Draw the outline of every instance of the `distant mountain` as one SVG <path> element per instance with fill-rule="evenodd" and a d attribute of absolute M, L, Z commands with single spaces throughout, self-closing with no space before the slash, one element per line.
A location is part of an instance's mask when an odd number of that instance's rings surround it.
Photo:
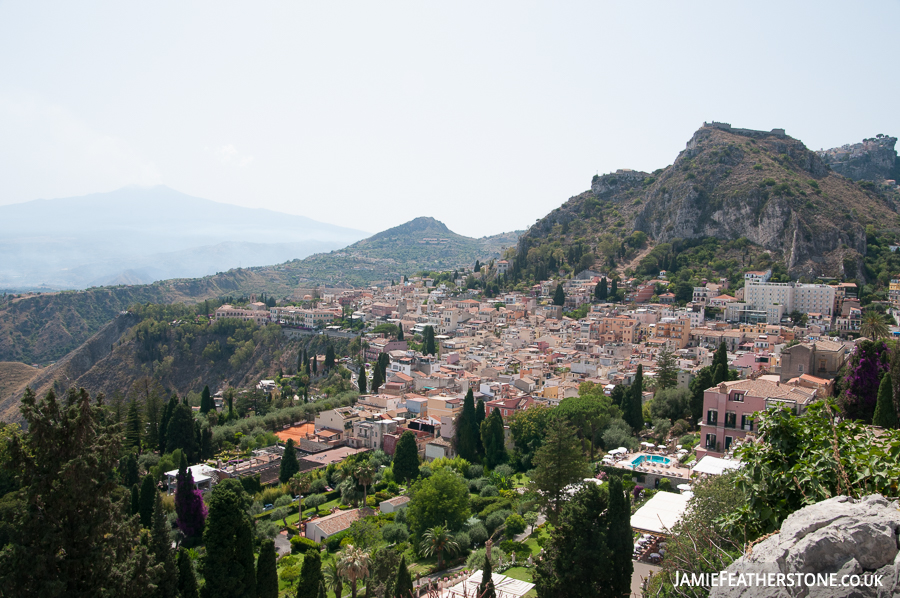
<path fill-rule="evenodd" d="M 111 192 L 70 198 L 32 201 L 0 207 L 0 289 L 75 289 L 112 284 L 148 283 L 155 280 L 203 276 L 237 267 L 258 266 L 305 257 L 313 253 L 335 249 L 365 237 L 363 232 L 323 223 L 301 216 L 290 215 L 263 209 L 251 209 L 189 196 L 163 186 L 148 188 L 130 187 Z"/>
<path fill-rule="evenodd" d="M 793 278 L 825 276 L 867 279 L 863 257 L 867 251 L 866 226 L 893 234 L 899 231 L 900 193 L 886 185 L 848 179 L 830 168 L 823 158 L 781 130 L 761 131 L 734 128 L 724 123 L 703 123 L 671 165 L 650 173 L 626 169 L 593 178 L 591 189 L 571 199 L 545 216 L 519 238 L 516 268 L 543 273 L 563 266 L 577 270 L 591 263 L 629 265 L 642 274 L 653 275 L 677 258 L 680 249 L 708 238 L 724 243 L 744 239 L 756 255 L 769 254 L 772 260 L 782 263 Z M 719 254 L 715 270 L 721 276 L 734 267 L 730 255 Z M 882 167 L 897 157 L 891 141 L 889 151 L 882 148 L 877 160 Z M 638 251 L 647 238 L 652 245 L 669 246 L 647 257 Z M 739 268 L 742 251 L 737 247 Z"/>
<path fill-rule="evenodd" d="M 151 284 L 124 286 L 148 274 L 140 270 L 122 271 L 111 286 L 75 291 L 40 293 L 0 301 L 0 360 L 44 364 L 61 358 L 81 345 L 123 310 L 137 303 L 194 303 L 207 299 L 265 293 L 276 298 L 296 297 L 303 289 L 320 285 L 339 287 L 385 283 L 423 270 L 473 267 L 475 260 L 486 261 L 500 256 L 503 250 L 516 244 L 519 233 L 514 232 L 475 239 L 453 233 L 443 224 L 431 218 L 419 218 L 353 244 L 344 249 L 270 266 L 237 268 L 207 276 L 156 281 Z M 178 253 L 154 258 L 157 265 L 178 260 Z"/>

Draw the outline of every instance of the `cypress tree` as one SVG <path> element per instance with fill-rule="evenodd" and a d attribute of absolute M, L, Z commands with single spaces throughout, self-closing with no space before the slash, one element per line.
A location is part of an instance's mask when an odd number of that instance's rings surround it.
<path fill-rule="evenodd" d="M 176 406 L 178 403 L 177 398 L 174 394 L 163 408 L 162 411 L 158 433 L 158 448 L 161 454 L 166 453 L 169 423 Z"/>
<path fill-rule="evenodd" d="M 402 323 L 398 325 L 398 329 L 397 340 L 399 341 L 403 341 L 404 339 L 404 335 Z"/>
<path fill-rule="evenodd" d="M 617 300 L 617 279 L 613 278 L 611 282 L 611 285 L 609 294 L 613 300 Z"/>
<path fill-rule="evenodd" d="M 722 365 L 725 369 L 727 371 L 728 366 L 727 349 L 725 342 L 723 340 L 720 344 L 714 354 L 712 366 L 715 371 L 718 365 Z"/>
<path fill-rule="evenodd" d="M 390 361 L 389 355 L 386 353 L 381 353 L 378 357 L 377 362 L 377 366 L 380 367 L 382 380 L 386 381 L 387 377 L 387 369 L 389 365 Z"/>
<path fill-rule="evenodd" d="M 484 446 L 482 441 L 480 432 L 482 423 L 486 420 L 486 410 L 484 401 L 480 398 L 476 404 L 475 415 L 475 423 L 476 437 L 477 451 L 479 456 L 484 456 Z"/>
<path fill-rule="evenodd" d="M 418 476 L 419 464 L 418 450 L 414 435 L 411 431 L 406 431 L 401 436 L 397 444 L 393 461 L 393 472 L 396 479 L 400 481 L 407 482 L 414 479 Z"/>
<path fill-rule="evenodd" d="M 181 449 L 190 463 L 196 463 L 197 444 L 192 410 L 189 406 L 180 403 L 175 405 L 171 417 L 168 423 L 166 435 L 166 452 L 173 452 L 178 449 Z"/>
<path fill-rule="evenodd" d="M 315 376 L 318 372 L 318 370 L 317 355 L 313 355 L 311 359 L 311 363 L 310 370 L 311 376 Z"/>
<path fill-rule="evenodd" d="M 482 573 L 482 579 L 478 591 L 478 598 L 496 598 L 496 592 L 492 578 L 492 564 L 489 558 L 485 558 Z"/>
<path fill-rule="evenodd" d="M 141 445 L 141 435 L 142 425 L 140 413 L 136 399 L 132 399 L 129 405 L 126 421 L 125 430 L 125 447 L 140 453 Z"/>
<path fill-rule="evenodd" d="M 607 544 L 610 550 L 610 569 L 612 576 L 612 587 L 614 595 L 622 597 L 627 596 L 630 591 L 633 570 L 632 551 L 632 531 L 630 523 L 630 509 L 629 502 L 624 492 L 622 480 L 617 476 L 611 476 L 608 489 L 609 493 L 609 499 Z"/>
<path fill-rule="evenodd" d="M 565 295 L 562 283 L 561 281 L 557 286 L 555 291 L 553 300 L 553 304 L 557 306 L 563 306 L 565 303 Z"/>
<path fill-rule="evenodd" d="M 359 369 L 358 386 L 359 392 L 362 396 L 362 394 L 366 394 L 367 390 L 367 383 L 365 367 L 361 364 Z"/>
<path fill-rule="evenodd" d="M 333 347 L 330 343 L 326 349 L 325 359 L 324 366 L 326 370 L 331 370 L 335 365 L 335 352 Z"/>
<path fill-rule="evenodd" d="M 713 381 L 713 385 L 716 386 L 722 382 L 727 380 L 727 373 L 726 366 L 719 364 L 715 367 Z"/>
<path fill-rule="evenodd" d="M 499 409 L 495 408 L 487 419 L 482 423 L 481 430 L 481 435 L 482 441 L 485 451 L 485 458 L 489 467 L 493 468 L 506 460 L 506 453 L 503 421 Z"/>
<path fill-rule="evenodd" d="M 140 492 L 138 484 L 134 484 L 131 488 L 131 494 L 130 513 L 132 516 L 140 513 Z"/>
<path fill-rule="evenodd" d="M 642 406 L 643 406 L 643 374 L 642 365 L 638 364 L 634 381 L 631 388 L 632 400 L 629 405 L 630 411 L 630 419 L 629 423 L 636 432 L 644 429 L 644 422 Z"/>
<path fill-rule="evenodd" d="M 175 598 L 178 584 L 178 572 L 171 550 L 170 526 L 163 508 L 161 495 L 157 492 L 155 496 L 150 543 L 150 552 L 156 564 L 160 565 L 156 570 L 157 574 L 155 580 L 156 590 L 153 596 L 161 598 Z"/>
<path fill-rule="evenodd" d="M 397 571 L 393 594 L 392 598 L 413 598 L 413 582 L 406 563 L 405 556 L 404 554 L 401 558 Z"/>
<path fill-rule="evenodd" d="M 319 589 L 324 581 L 324 576 L 321 569 L 321 553 L 317 550 L 310 550 L 305 554 L 302 565 L 298 584 L 296 598 L 317 598 L 319 594 Z"/>
<path fill-rule="evenodd" d="M 140 492 L 140 496 L 139 513 L 142 527 L 150 529 L 152 525 L 153 511 L 157 489 L 152 474 L 148 474 L 143 479 Z"/>
<path fill-rule="evenodd" d="M 293 439 L 288 439 L 285 448 L 284 454 L 281 461 L 279 476 L 281 483 L 286 483 L 300 470 L 299 463 L 297 459 L 296 452 Z"/>
<path fill-rule="evenodd" d="M 256 592 L 253 524 L 247 511 L 250 506 L 250 500 L 237 479 L 226 479 L 215 486 L 209 497 L 209 518 L 204 533 L 204 542 L 207 552 L 203 564 L 203 575 L 206 581 L 202 594 L 204 598 L 252 598 Z"/>
<path fill-rule="evenodd" d="M 200 492 L 194 488 L 194 482 L 192 473 L 188 467 L 186 457 L 182 454 L 178 472 L 176 476 L 175 505 L 178 526 L 188 538 L 202 534 L 207 512 Z"/>
<path fill-rule="evenodd" d="M 178 594 L 179 598 L 199 598 L 199 595 L 196 578 L 189 554 L 185 548 L 179 548 L 177 559 L 178 579 Z"/>
<path fill-rule="evenodd" d="M 373 374 L 370 391 L 373 394 L 377 394 L 379 389 L 384 382 L 381 370 L 377 363 L 373 365 Z"/>
<path fill-rule="evenodd" d="M 598 283 L 596 291 L 596 295 L 598 300 L 602 301 L 606 301 L 608 297 L 608 285 L 607 280 L 604 276 Z"/>
<path fill-rule="evenodd" d="M 261 543 L 257 562 L 256 575 L 256 598 L 278 598 L 278 579 L 274 541 L 270 539 L 264 539 Z"/>
<path fill-rule="evenodd" d="M 137 484 L 140 480 L 137 458 L 134 453 L 128 453 L 124 459 L 120 463 L 122 482 L 124 486 L 129 487 Z"/>
<path fill-rule="evenodd" d="M 205 385 L 201 395 L 201 399 L 200 412 L 203 414 L 207 414 L 213 407 L 213 402 L 211 398 L 210 391 L 208 385 Z"/>
<path fill-rule="evenodd" d="M 429 325 L 430 326 L 426 326 L 423 332 L 423 352 L 427 355 L 434 355 L 437 353 L 436 348 L 434 335 L 434 331 L 433 327 Z"/>
<path fill-rule="evenodd" d="M 477 432 L 477 419 L 473 392 L 470 387 L 465 397 L 462 409 L 456 420 L 455 427 L 455 437 L 456 451 L 459 456 L 470 462 L 475 462 L 478 454 L 478 449 L 476 440 Z"/>
<path fill-rule="evenodd" d="M 893 401 L 893 388 L 890 373 L 888 372 L 883 375 L 877 394 L 877 401 L 873 418 L 873 424 L 888 429 L 893 429 L 898 427 L 898 420 L 897 415 Z"/>
<path fill-rule="evenodd" d="M 319 585 L 319 590 L 318 597 L 316 598 L 327 598 L 327 594 L 324 579 Z"/>

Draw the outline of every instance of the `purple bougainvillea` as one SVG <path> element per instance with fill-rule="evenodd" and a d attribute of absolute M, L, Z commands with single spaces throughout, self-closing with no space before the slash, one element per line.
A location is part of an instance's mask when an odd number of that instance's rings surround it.
<path fill-rule="evenodd" d="M 194 484 L 192 472 L 188 468 L 185 472 L 179 471 L 176 477 L 175 505 L 177 517 L 176 525 L 188 538 L 202 534 L 208 511 L 203 501 L 202 494 L 199 490 L 194 489 Z"/>
<path fill-rule="evenodd" d="M 845 370 L 845 374 L 841 384 L 842 390 L 839 399 L 839 403 L 843 416 L 848 419 L 859 420 L 871 423 L 877 400 L 877 393 L 882 375 L 890 369 L 890 353 L 887 345 L 883 342 L 864 341 L 858 345 L 852 354 Z"/>

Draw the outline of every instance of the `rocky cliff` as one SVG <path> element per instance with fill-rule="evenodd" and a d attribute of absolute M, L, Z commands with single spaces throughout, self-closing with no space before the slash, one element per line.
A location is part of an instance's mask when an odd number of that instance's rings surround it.
<path fill-rule="evenodd" d="M 897 503 L 878 495 L 870 495 L 860 500 L 839 496 L 804 508 L 790 515 L 785 521 L 780 531 L 754 546 L 750 552 L 730 565 L 726 572 L 731 575 L 725 585 L 711 588 L 710 598 L 887 598 L 900 596 L 900 511 Z M 769 586 L 757 579 L 769 579 L 770 574 L 783 576 L 783 586 Z M 788 580 L 801 582 L 791 587 Z M 804 574 L 801 581 L 796 574 Z"/>
<path fill-rule="evenodd" d="M 866 225 L 882 230 L 899 230 L 900 195 L 894 190 L 864 182 L 857 183 L 831 170 L 824 158 L 781 130 L 757 131 L 733 128 L 725 123 L 703 123 L 671 166 L 649 173 L 627 170 L 594 177 L 590 190 L 572 198 L 539 221 L 519 239 L 518 258 L 529 263 L 546 258 L 548 247 L 579 243 L 589 246 L 599 260 L 618 259 L 628 251 L 609 252 L 609 237 L 626 242 L 634 230 L 646 233 L 653 243 L 667 243 L 675 240 L 711 238 L 727 241 L 746 238 L 750 243 L 782 260 L 792 277 L 841 276 L 865 278 L 862 257 L 866 252 Z"/>
<path fill-rule="evenodd" d="M 879 183 L 887 179 L 896 179 L 898 166 L 898 157 L 895 147 L 898 138 L 883 135 L 879 135 L 874 138 L 864 140 L 860 143 L 844 145 L 840 147 L 817 152 L 824 162 L 835 172 L 847 178 L 855 180 L 864 180 Z"/>

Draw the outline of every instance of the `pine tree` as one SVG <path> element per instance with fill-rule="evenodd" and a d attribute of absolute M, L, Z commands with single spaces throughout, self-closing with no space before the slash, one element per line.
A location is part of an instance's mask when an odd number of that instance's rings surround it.
<path fill-rule="evenodd" d="M 622 597 L 629 596 L 633 572 L 632 549 L 632 530 L 630 522 L 630 503 L 624 491 L 622 480 L 617 476 L 611 476 L 608 487 L 609 499 L 607 543 L 610 550 L 613 595 Z"/>
<path fill-rule="evenodd" d="M 401 436 L 397 444 L 393 461 L 393 470 L 394 476 L 398 481 L 407 482 L 414 479 L 418 476 L 419 464 L 418 448 L 413 433 L 409 431 L 405 431 Z"/>
<path fill-rule="evenodd" d="M 296 598 L 317 598 L 319 594 L 319 589 L 324 581 L 324 577 L 321 566 L 321 553 L 317 550 L 310 550 L 305 554 L 302 565 L 298 584 Z"/>
<path fill-rule="evenodd" d="M 195 574 L 188 551 L 184 548 L 179 548 L 177 559 L 178 579 L 178 598 L 199 598 L 198 588 Z"/>
<path fill-rule="evenodd" d="M 496 591 L 492 577 L 492 564 L 490 558 L 484 558 L 484 566 L 482 570 L 482 577 L 477 594 L 478 598 L 496 598 Z"/>
<path fill-rule="evenodd" d="M 476 412 L 473 392 L 470 387 L 465 397 L 462 409 L 455 423 L 455 439 L 456 451 L 459 456 L 471 463 L 476 461 L 478 453 L 476 437 L 478 433 L 476 426 Z"/>
<path fill-rule="evenodd" d="M 201 395 L 200 413 L 206 415 L 213 407 L 213 403 L 208 385 L 205 385 Z"/>
<path fill-rule="evenodd" d="M 21 489 L 4 513 L 4 520 L 15 532 L 6 536 L 6 544 L 0 556 L 0 595 L 33 598 L 49 596 L 139 596 L 148 594 L 152 582 L 150 557 L 140 538 L 140 526 L 136 517 L 124 517 L 121 487 L 111 475 L 123 451 L 120 425 L 112 420 L 100 400 L 92 401 L 87 391 L 71 389 L 61 401 L 51 390 L 41 401 L 27 388 L 21 400 L 21 414 L 25 424 L 22 432 L 3 444 L 10 463 L 18 463 Z"/>
<path fill-rule="evenodd" d="M 397 573 L 391 598 L 413 598 L 413 582 L 406 563 L 405 556 L 403 554 L 397 569 Z"/>
<path fill-rule="evenodd" d="M 158 567 L 155 568 L 156 574 L 154 582 L 157 587 L 153 597 L 161 598 L 175 598 L 178 585 L 178 572 L 171 549 L 170 527 L 163 507 L 161 495 L 157 492 L 155 494 L 150 543 L 150 552 Z"/>
<path fill-rule="evenodd" d="M 202 534 L 207 514 L 207 510 L 202 498 L 200 491 L 195 489 L 192 473 L 188 467 L 186 457 L 182 454 L 178 472 L 176 476 L 175 507 L 177 518 L 176 522 L 178 526 L 187 537 L 193 537 Z"/>
<path fill-rule="evenodd" d="M 384 382 L 381 370 L 377 363 L 373 365 L 373 373 L 370 390 L 371 394 L 377 394 L 380 388 Z"/>
<path fill-rule="evenodd" d="M 297 459 L 295 445 L 293 439 L 288 439 L 286 443 L 280 466 L 279 479 L 282 483 L 287 483 L 300 470 L 299 463 Z"/>
<path fill-rule="evenodd" d="M 150 529 L 152 523 L 153 509 L 155 501 L 155 497 L 158 492 L 152 474 L 148 474 L 143 479 L 141 486 L 140 494 L 139 513 L 142 528 Z"/>
<path fill-rule="evenodd" d="M 563 418 L 557 418 L 549 427 L 542 445 L 536 452 L 532 460 L 535 466 L 532 481 L 534 489 L 538 490 L 540 499 L 546 507 L 549 519 L 555 523 L 566 499 L 565 488 L 571 484 L 581 481 L 591 473 L 581 447 L 581 443 L 576 434 L 566 423 Z"/>
<path fill-rule="evenodd" d="M 256 575 L 256 598 L 278 598 L 278 576 L 276 562 L 276 553 L 273 539 L 264 539 L 261 543 L 257 562 Z"/>
<path fill-rule="evenodd" d="M 364 395 L 367 391 L 367 382 L 365 366 L 361 363 L 359 369 L 358 386 L 359 394 Z"/>
<path fill-rule="evenodd" d="M 324 366 L 326 370 L 331 370 L 335 365 L 335 352 L 333 347 L 330 343 L 326 349 L 325 359 Z"/>
<path fill-rule="evenodd" d="M 129 405 L 126 421 L 125 430 L 125 447 L 140 453 L 142 424 L 139 408 L 136 400 L 132 399 Z"/>
<path fill-rule="evenodd" d="M 505 461 L 507 456 L 505 446 L 504 426 L 500 410 L 495 408 L 485 421 L 481 424 L 481 437 L 485 452 L 485 458 L 489 467 L 493 468 Z"/>
<path fill-rule="evenodd" d="M 677 383 L 678 370 L 675 359 L 674 353 L 665 346 L 659 350 L 656 360 L 657 366 L 656 382 L 657 380 L 657 389 L 663 389 L 675 387 Z"/>
<path fill-rule="evenodd" d="M 565 294 L 562 283 L 561 281 L 557 286 L 555 291 L 553 300 L 553 304 L 557 306 L 563 306 L 565 303 Z"/>
<path fill-rule="evenodd" d="M 476 405 L 475 412 L 475 430 L 477 431 L 476 436 L 477 452 L 479 456 L 484 456 L 484 446 L 482 441 L 480 432 L 482 423 L 486 420 L 486 409 L 483 399 L 479 399 Z"/>
<path fill-rule="evenodd" d="M 887 429 L 893 429 L 898 427 L 898 420 L 897 415 L 893 401 L 893 388 L 890 373 L 888 372 L 883 375 L 877 394 L 877 401 L 873 418 L 873 424 Z"/>
<path fill-rule="evenodd" d="M 204 598 L 252 598 L 256 592 L 253 524 L 247 512 L 250 506 L 250 499 L 237 479 L 224 480 L 215 486 L 209 497 L 209 518 L 204 533 L 204 543 L 206 547 L 206 556 L 203 562 L 203 576 L 206 581 L 202 594 Z"/>

